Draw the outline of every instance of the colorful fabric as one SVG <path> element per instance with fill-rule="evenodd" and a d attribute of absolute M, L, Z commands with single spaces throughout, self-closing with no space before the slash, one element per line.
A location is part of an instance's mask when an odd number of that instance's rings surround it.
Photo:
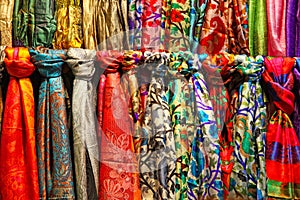
<path fill-rule="evenodd" d="M 246 5 L 246 1 L 238 1 L 234 0 L 218 2 L 213 0 L 208 0 L 207 6 L 205 15 L 201 34 L 200 47 L 200 53 L 206 53 L 212 55 L 218 54 L 219 52 L 224 51 L 235 54 L 249 54 L 248 41 L 247 18 Z"/>
<path fill-rule="evenodd" d="M 96 51 L 70 48 L 67 53 L 68 58 L 66 61 L 71 69 L 75 77 L 73 84 L 73 99 L 72 103 L 73 129 L 73 138 L 74 158 L 75 170 L 76 190 L 77 198 L 83 200 L 94 199 L 98 199 L 99 173 L 99 153 L 97 133 L 97 116 L 95 115 L 96 111 L 96 90 L 98 82 L 95 75 L 96 70 L 94 64 L 94 62 Z"/>
<path fill-rule="evenodd" d="M 34 109 L 35 109 L 32 85 L 29 76 L 33 73 L 35 69 L 34 65 L 30 61 L 30 55 L 27 48 L 6 48 L 5 51 L 7 57 L 4 61 L 10 78 L 5 105 L 4 115 L 1 135 L 0 152 L 0 195 L 2 199 L 32 199 L 39 200 L 38 175 L 38 170 L 36 152 L 35 124 L 35 118 Z"/>
<path fill-rule="evenodd" d="M 56 5 L 55 6 L 56 11 L 55 14 L 57 22 L 57 29 L 54 36 L 53 44 L 53 48 L 58 49 L 67 49 L 71 47 L 78 48 L 80 48 L 83 42 L 81 38 L 82 38 L 82 14 L 81 1 L 79 0 L 58 0 L 60 1 L 55 1 Z"/>
<path fill-rule="evenodd" d="M 176 165 L 175 144 L 173 131 L 171 125 L 171 119 L 170 112 L 165 91 L 165 81 L 168 65 L 168 54 L 164 53 L 153 53 L 147 52 L 145 55 L 145 68 L 152 72 L 147 101 L 144 121 L 142 125 L 140 164 L 139 163 L 140 171 L 140 176 L 141 190 L 143 199 L 160 199 L 164 200 L 171 199 L 175 199 L 175 183 L 176 173 L 175 175 Z"/>
<path fill-rule="evenodd" d="M 296 60 L 296 64 L 293 70 L 294 78 L 294 87 L 293 92 L 295 96 L 295 99 L 300 99 L 300 60 L 298 57 Z M 292 116 L 293 125 L 299 140 L 300 140 L 300 105 L 299 101 L 295 101 L 295 105 L 294 112 Z"/>
<path fill-rule="evenodd" d="M 142 41 L 141 38 L 142 34 L 142 17 L 143 13 L 142 0 L 128 0 L 128 15 L 129 35 L 129 49 L 132 50 L 140 50 Z M 153 14 L 151 9 L 150 14 L 148 11 L 147 15 L 145 12 L 145 16 L 150 16 L 152 15 L 158 17 L 158 15 Z M 154 5 L 153 8 L 156 12 L 156 8 Z M 148 19 L 144 17 L 144 21 Z M 143 24 L 147 25 L 147 22 Z M 153 18 L 154 22 L 155 22 L 154 18 L 156 17 Z M 151 1 L 152 3 L 153 5 L 153 1 Z M 150 21 L 152 21 L 151 19 L 150 17 Z M 147 4 L 150 6 L 152 5 Z"/>
<path fill-rule="evenodd" d="M 67 116 L 65 100 L 65 87 L 61 76 L 62 66 L 64 63 L 66 52 L 62 50 L 36 49 L 38 50 L 30 50 L 31 58 L 34 64 L 37 68 L 42 78 L 39 90 L 39 97 L 37 111 L 36 138 L 37 138 L 37 150 L 39 174 L 40 197 L 43 199 L 53 198 L 54 199 L 75 199 L 75 195 L 73 177 L 69 132 L 67 121 Z"/>
<path fill-rule="evenodd" d="M 35 18 L 34 14 L 35 6 L 35 0 L 15 0 L 14 4 L 13 21 L 13 46 L 28 46 L 32 47 L 33 45 L 34 38 L 35 24 Z M 10 43 L 9 46 L 11 45 Z"/>
<path fill-rule="evenodd" d="M 102 118 L 103 117 L 101 130 L 102 130 L 100 145 L 100 177 L 99 200 L 106 199 L 141 199 L 141 195 L 138 172 L 138 164 L 134 153 L 133 138 L 132 136 L 134 131 L 133 124 L 128 112 L 128 106 L 124 92 L 120 84 L 120 71 L 124 58 L 123 53 L 115 51 L 101 52 L 97 52 L 97 61 L 100 67 L 105 70 L 105 75 L 106 77 L 102 102 L 103 106 Z"/>
<path fill-rule="evenodd" d="M 198 0 L 191 0 L 190 19 L 189 41 L 190 43 L 190 51 L 194 53 L 197 53 L 198 49 L 200 49 L 199 45 L 200 37 L 201 39 L 201 34 L 204 18 L 208 0 L 196 1 Z"/>
<path fill-rule="evenodd" d="M 229 199 L 264 199 L 266 196 L 265 148 L 266 128 L 266 108 L 265 97 L 260 83 L 262 74 L 264 70 L 263 63 L 263 59 L 260 55 L 254 59 L 253 58 L 244 56 L 243 58 L 238 58 L 236 69 L 239 73 L 243 75 L 244 79 L 243 83 L 240 85 L 239 90 L 236 114 L 233 119 L 234 129 L 233 139 L 234 145 L 234 164 L 231 175 Z"/>
<path fill-rule="evenodd" d="M 268 34 L 267 30 L 268 28 L 267 19 L 267 15 L 266 0 L 250 0 L 249 3 L 249 20 L 249 43 L 250 55 L 252 56 L 263 55 L 267 55 L 268 53 Z"/>
<path fill-rule="evenodd" d="M 89 1 L 85 1 L 82 5 L 82 28 L 83 44 L 83 48 L 90 49 L 96 49 L 97 45 L 95 38 L 96 31 L 97 29 L 96 25 L 98 25 L 99 24 L 95 22 L 96 18 L 95 14 L 94 13 L 96 12 L 97 8 L 96 6 L 97 0 L 87 0 Z M 101 22 L 104 23 L 104 21 Z"/>
<path fill-rule="evenodd" d="M 300 56 L 300 7 L 300 1 L 298 0 L 289 0 L 287 1 L 286 20 L 286 46 L 287 50 L 286 55 L 290 57 L 296 56 Z"/>
<path fill-rule="evenodd" d="M 2 81 L 4 69 L 4 65 L 5 51 L 4 51 L 6 47 L 4 46 L 0 46 L 0 134 L 2 129 L 2 125 L 3 109 L 3 98 L 2 85 Z"/>
<path fill-rule="evenodd" d="M 12 44 L 12 24 L 14 5 L 14 1 L 8 0 L 2 0 L 0 3 L 0 45 L 7 46 L 11 46 Z"/>
<path fill-rule="evenodd" d="M 220 146 L 221 166 L 222 174 L 221 176 L 223 185 L 224 195 L 224 199 L 227 199 L 229 193 L 230 183 L 230 178 L 233 166 L 233 128 L 232 121 L 233 115 L 236 109 L 235 103 L 237 98 L 237 88 L 240 84 L 240 78 L 233 67 L 234 63 L 234 55 L 226 53 L 222 53 L 205 59 L 202 64 L 204 74 L 206 78 L 207 88 L 208 86 L 210 100 L 211 100 L 215 116 L 220 142 Z"/>
<path fill-rule="evenodd" d="M 197 117 L 196 130 L 193 139 L 191 147 L 192 152 L 191 153 L 189 171 L 187 175 L 188 179 L 188 199 L 219 199 L 223 197 L 223 185 L 221 179 L 221 171 L 220 144 L 215 116 L 211 101 L 209 97 L 209 91 L 203 75 L 200 71 L 202 66 L 199 58 L 195 58 L 194 62 L 189 62 L 189 68 L 194 72 L 192 76 L 193 85 L 194 87 Z"/>
<path fill-rule="evenodd" d="M 185 55 L 178 53 L 170 53 L 170 61 L 167 79 L 169 81 L 168 85 L 168 89 L 166 92 L 166 96 L 168 104 L 169 104 L 175 143 L 176 161 L 176 174 L 175 199 L 188 199 L 188 179 L 187 174 L 189 170 L 190 161 L 191 145 L 196 127 L 195 126 L 196 121 L 195 118 L 196 114 L 195 109 L 195 100 L 193 84 L 191 76 L 193 72 L 189 67 L 188 62 L 192 61 L 193 57 L 191 54 Z"/>
<path fill-rule="evenodd" d="M 35 7 L 34 12 L 35 22 L 35 26 L 33 44 L 34 47 L 41 46 L 50 48 L 51 46 L 52 48 L 52 42 L 56 28 L 56 20 L 54 19 L 55 9 L 55 0 L 35 0 Z"/>
<path fill-rule="evenodd" d="M 267 142 L 266 157 L 267 187 L 269 197 L 295 199 L 300 198 L 300 179 L 299 174 L 300 160 L 300 143 L 292 124 L 289 116 L 294 110 L 294 104 L 295 96 L 291 91 L 294 85 L 294 78 L 292 73 L 292 69 L 295 63 L 295 58 L 281 58 L 283 57 L 273 58 L 269 57 L 265 59 L 266 70 L 263 75 L 263 78 L 266 84 L 268 93 L 271 99 L 271 103 L 275 106 L 275 111 L 272 111 L 267 130 Z"/>
<path fill-rule="evenodd" d="M 268 49 L 268 56 L 286 56 L 286 28 L 287 30 L 286 23 L 286 19 L 287 1 L 285 0 L 266 0 L 267 11 L 268 39 L 267 37 Z"/>

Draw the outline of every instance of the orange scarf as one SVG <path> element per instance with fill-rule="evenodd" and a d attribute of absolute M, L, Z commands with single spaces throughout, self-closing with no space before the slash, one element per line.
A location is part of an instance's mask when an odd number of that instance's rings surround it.
<path fill-rule="evenodd" d="M 0 195 L 1 199 L 14 199 L 35 200 L 39 199 L 38 175 L 36 151 L 36 147 L 34 123 L 34 100 L 32 84 L 28 77 L 33 73 L 35 69 L 34 65 L 30 61 L 30 56 L 27 48 L 5 48 L 6 57 L 4 61 L 9 75 L 10 75 L 10 81 L 8 87 L 4 111 L 3 126 L 0 148 Z"/>

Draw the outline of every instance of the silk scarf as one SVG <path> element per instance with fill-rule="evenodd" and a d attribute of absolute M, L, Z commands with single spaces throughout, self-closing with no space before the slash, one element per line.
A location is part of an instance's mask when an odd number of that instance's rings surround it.
<path fill-rule="evenodd" d="M 291 57 L 296 56 L 300 56 L 300 7 L 300 1 L 298 0 L 289 0 L 287 1 L 286 20 L 286 46 L 287 50 L 286 51 L 286 55 Z"/>
<path fill-rule="evenodd" d="M 36 136 L 37 140 L 37 150 L 39 174 L 40 197 L 44 199 L 52 198 L 63 199 L 74 199 L 75 195 L 73 177 L 73 167 L 71 155 L 69 128 L 67 125 L 67 116 L 65 100 L 65 87 L 61 76 L 62 68 L 66 56 L 66 52 L 62 50 L 53 50 L 40 48 L 36 50 L 30 50 L 31 58 L 34 64 L 37 68 L 42 78 L 39 90 L 39 97 L 37 111 Z"/>
<path fill-rule="evenodd" d="M 188 174 L 188 199 L 218 199 L 223 197 L 223 185 L 221 179 L 221 168 L 220 145 L 216 119 L 211 100 L 209 97 L 209 91 L 203 74 L 201 71 L 203 58 L 202 56 L 194 58 L 193 62 L 189 62 L 189 68 L 194 72 L 192 78 L 195 96 L 197 118 L 196 129 L 192 142 L 191 149 L 192 149 Z"/>
<path fill-rule="evenodd" d="M 224 193 L 224 199 L 227 199 L 229 193 L 230 183 L 230 178 L 233 166 L 233 128 L 232 121 L 233 115 L 235 111 L 235 105 L 237 93 L 236 88 L 240 85 L 239 81 L 240 81 L 239 75 L 235 74 L 234 63 L 234 55 L 223 52 L 214 56 L 210 56 L 205 59 L 202 64 L 203 71 L 209 92 L 209 96 L 212 104 L 216 120 L 217 130 L 219 135 L 220 145 L 221 166 L 222 174 L 221 176 L 223 185 Z"/>
<path fill-rule="evenodd" d="M 249 3 L 249 9 L 248 13 L 249 17 L 248 22 L 249 20 L 249 41 L 250 55 L 252 56 L 263 55 L 267 55 L 268 53 L 268 34 L 267 15 L 266 0 L 250 0 Z"/>
<path fill-rule="evenodd" d="M 79 0 L 60 0 L 58 1 L 54 1 L 57 2 L 55 6 L 56 10 L 55 14 L 57 22 L 57 29 L 54 36 L 53 44 L 53 48 L 58 49 L 67 49 L 71 47 L 77 48 L 81 47 L 81 46 L 83 42 L 81 38 L 82 38 L 82 14 L 81 1 Z"/>
<path fill-rule="evenodd" d="M 52 42 L 56 28 L 56 21 L 54 17 L 55 11 L 55 0 L 35 0 L 34 14 L 35 20 L 35 26 L 33 44 L 34 47 L 41 46 L 49 48 L 52 47 Z"/>
<path fill-rule="evenodd" d="M 129 49 L 132 50 L 140 50 L 141 48 L 141 38 L 142 22 L 143 8 L 142 4 L 142 0 L 129 0 L 128 3 L 128 16 L 129 36 Z M 145 25 L 148 25 L 147 20 L 149 17 L 150 21 L 152 21 L 151 19 L 155 18 L 159 20 L 159 15 L 157 15 L 149 9 L 150 12 L 143 16 L 148 16 L 148 18 L 144 17 L 145 22 L 146 21 Z M 153 7 L 154 11 L 156 11 L 158 7 L 155 7 L 156 3 L 152 1 L 150 1 L 149 1 L 149 8 Z M 150 4 L 150 2 L 152 2 L 153 5 Z"/>
<path fill-rule="evenodd" d="M 6 57 L 4 61 L 10 77 L 5 105 L 3 122 L 1 135 L 0 152 L 0 196 L 4 199 L 31 199 L 38 200 L 39 198 L 38 177 L 38 171 L 36 151 L 35 122 L 33 88 L 29 76 L 33 73 L 35 69 L 34 65 L 30 61 L 30 55 L 27 48 L 5 48 Z"/>
<path fill-rule="evenodd" d="M 232 0 L 224 2 L 223 1 L 219 3 L 213 0 L 209 0 L 207 4 L 203 25 L 201 33 L 200 46 L 200 53 L 206 53 L 212 55 L 218 54 L 219 52 L 224 51 L 235 54 L 249 54 L 248 43 L 247 16 L 246 7 L 246 1 L 240 1 Z"/>
<path fill-rule="evenodd" d="M 287 1 L 285 0 L 266 0 L 267 10 L 268 32 L 268 37 L 267 41 L 268 45 L 268 55 L 271 56 L 286 56 L 286 21 Z"/>
<path fill-rule="evenodd" d="M 170 62 L 168 72 L 168 89 L 166 92 L 167 101 L 169 105 L 172 123 L 172 127 L 174 134 L 175 145 L 176 159 L 176 174 L 175 199 L 188 199 L 188 186 L 187 181 L 188 179 L 187 174 L 189 170 L 190 161 L 191 145 L 194 136 L 195 128 L 195 118 L 196 114 L 195 109 L 195 100 L 193 84 L 191 76 L 193 72 L 188 64 L 193 58 L 193 54 L 183 53 L 170 53 Z"/>
<path fill-rule="evenodd" d="M 12 44 L 12 24 L 14 5 L 14 1 L 8 0 L 2 0 L 0 3 L 0 26 L 0 45 L 9 46 L 13 45 Z"/>
<path fill-rule="evenodd" d="M 247 199 L 264 199 L 266 196 L 266 188 L 265 149 L 267 114 L 265 94 L 263 92 L 261 85 L 261 76 L 264 70 L 263 63 L 263 57 L 259 56 L 255 58 L 243 56 L 236 56 L 236 69 L 244 78 L 243 82 L 240 86 L 238 95 L 237 110 L 233 119 L 234 131 L 233 135 L 234 149 L 234 163 L 231 176 L 229 199 L 236 199 L 240 198 Z"/>
<path fill-rule="evenodd" d="M 174 134 L 171 125 L 171 118 L 169 106 L 166 98 L 165 79 L 167 71 L 169 54 L 163 53 L 155 53 L 147 52 L 145 55 L 144 67 L 148 69 L 152 72 L 146 103 L 145 117 L 142 125 L 140 163 L 139 165 L 140 169 L 140 179 L 142 195 L 143 199 L 159 199 L 164 200 L 171 199 L 175 199 L 175 180 L 176 176 L 175 171 L 176 169 L 175 164 L 176 160 Z"/>
<path fill-rule="evenodd" d="M 100 67 L 105 70 L 105 76 L 106 76 L 103 95 L 102 105 L 103 105 L 100 149 L 100 177 L 99 200 L 106 199 L 141 199 L 141 194 L 138 173 L 138 164 L 134 152 L 133 139 L 132 135 L 134 130 L 132 121 L 129 115 L 128 108 L 128 103 L 125 96 L 124 91 L 120 84 L 120 75 L 119 71 L 122 67 L 122 63 L 124 59 L 123 53 L 115 51 L 102 52 L 100 50 L 97 54 L 97 61 Z"/>
<path fill-rule="evenodd" d="M 35 6 L 35 0 L 17 0 L 14 2 L 13 23 L 13 46 L 28 46 L 32 47 L 33 45 L 34 38 L 35 24 L 35 18 L 34 14 Z"/>
<path fill-rule="evenodd" d="M 294 79 L 295 85 L 293 90 L 295 97 L 295 99 L 300 99 L 300 59 L 298 58 L 297 57 L 295 67 L 293 71 L 294 75 Z M 295 101 L 295 105 L 294 112 L 292 118 L 293 124 L 297 135 L 299 140 L 300 140 L 300 105 L 299 101 Z"/>
<path fill-rule="evenodd" d="M 68 58 L 66 61 L 71 69 L 75 77 L 73 84 L 72 118 L 73 128 L 73 140 L 74 156 L 76 188 L 76 197 L 83 200 L 92 199 L 98 199 L 97 193 L 99 185 L 99 153 L 97 133 L 97 116 L 95 115 L 96 111 L 96 98 L 97 88 L 96 69 L 94 65 L 94 61 L 96 53 L 94 50 L 87 50 L 70 48 L 67 54 Z"/>
<path fill-rule="evenodd" d="M 90 18 L 83 18 L 84 22 L 85 23 L 95 24 L 91 32 L 84 31 L 84 38 L 89 38 L 89 41 L 94 41 L 90 43 L 96 46 L 90 46 L 85 47 L 90 49 L 105 50 L 124 50 L 129 48 L 129 41 L 127 37 L 128 33 L 127 34 L 128 28 L 128 4 L 127 0 L 123 0 L 119 1 L 117 0 L 97 0 L 94 5 L 95 8 L 93 14 L 92 21 L 87 21 L 92 19 Z"/>
<path fill-rule="evenodd" d="M 294 78 L 292 73 L 292 69 L 295 63 L 295 58 L 287 58 L 279 57 L 275 58 L 267 57 L 265 60 L 266 70 L 263 75 L 264 82 L 266 83 L 267 90 L 271 100 L 271 103 L 275 105 L 275 109 L 269 114 L 271 114 L 267 130 L 267 135 L 266 139 L 267 143 L 266 156 L 267 187 L 269 197 L 296 199 L 300 198 L 299 184 L 300 176 L 299 178 L 300 154 L 300 143 L 292 124 L 289 115 L 291 115 L 294 109 L 294 104 L 295 96 L 291 91 L 294 85 Z"/>

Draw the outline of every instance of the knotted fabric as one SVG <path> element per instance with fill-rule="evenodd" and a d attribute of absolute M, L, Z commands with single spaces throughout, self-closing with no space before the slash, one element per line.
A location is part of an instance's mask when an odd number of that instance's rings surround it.
<path fill-rule="evenodd" d="M 200 55 L 199 57 L 195 57 L 194 60 L 189 62 L 189 68 L 193 71 L 192 78 L 195 97 L 197 118 L 196 129 L 192 142 L 191 149 L 192 147 L 188 176 L 188 195 L 189 199 L 219 199 L 223 197 L 223 185 L 221 179 L 221 168 L 220 145 L 216 117 L 211 99 L 210 98 L 208 85 L 201 70 L 202 70 L 202 63 L 201 63 L 206 56 Z"/>
<path fill-rule="evenodd" d="M 121 75 L 120 72 L 124 58 L 123 53 L 115 51 L 99 51 L 97 54 L 97 63 L 100 67 L 105 70 L 104 74 L 106 79 L 101 78 L 100 86 L 103 92 L 99 97 L 103 96 L 103 100 L 99 106 L 103 105 L 101 116 L 102 116 L 101 123 L 100 160 L 100 177 L 99 200 L 106 199 L 141 199 L 141 195 L 138 172 L 138 165 L 136 156 L 134 152 L 133 137 L 133 130 L 134 132 L 133 122 L 129 115 L 128 106 L 123 88 L 121 87 L 120 80 Z M 105 79 L 105 85 L 102 83 Z"/>
<path fill-rule="evenodd" d="M 57 29 L 55 33 L 53 43 L 53 47 L 57 49 L 66 49 L 72 47 L 76 48 L 80 48 L 83 42 L 81 38 L 82 38 L 82 14 L 81 1 L 79 0 L 59 0 L 55 1 L 56 5 L 55 6 L 56 10 L 55 14 L 57 22 Z M 94 22 L 89 22 L 92 23 Z"/>
<path fill-rule="evenodd" d="M 0 45 L 9 46 L 13 45 L 12 44 L 12 24 L 14 5 L 14 1 L 8 0 L 2 0 L 0 3 L 0 41 Z"/>
<path fill-rule="evenodd" d="M 75 199 L 71 153 L 69 135 L 69 129 L 67 125 L 67 115 L 65 101 L 65 89 L 61 74 L 62 67 L 64 63 L 66 52 L 62 50 L 57 50 L 39 49 L 37 50 L 30 50 L 33 62 L 42 77 L 41 84 L 39 90 L 39 98 L 37 110 L 36 138 L 38 142 L 37 147 L 39 174 L 40 195 L 42 199 L 46 199 L 50 198 L 57 199 Z"/>
<path fill-rule="evenodd" d="M 30 56 L 27 48 L 5 48 L 6 55 L 5 62 L 8 73 L 10 76 L 10 80 L 7 92 L 4 113 L 0 149 L 0 195 L 2 199 L 31 199 L 38 200 L 39 198 L 38 177 L 38 170 L 36 153 L 35 122 L 33 88 L 29 76 L 33 73 L 35 69 L 34 65 L 30 61 Z"/>
<path fill-rule="evenodd" d="M 236 56 L 235 60 L 236 70 L 243 76 L 243 82 L 239 85 L 238 100 L 236 107 L 236 112 L 233 119 L 234 133 L 233 131 L 234 159 L 234 163 L 231 175 L 230 188 L 230 193 L 227 199 L 237 199 L 241 197 L 245 199 L 263 199 L 266 195 L 266 183 L 265 160 L 265 154 L 266 116 L 266 112 L 265 95 L 262 90 L 261 83 L 261 76 L 264 70 L 263 63 L 263 58 L 259 56 L 255 58 L 249 57 L 245 56 Z"/>
<path fill-rule="evenodd" d="M 268 196 L 272 197 L 283 198 L 296 199 L 300 198 L 300 192 L 299 187 L 300 181 L 300 143 L 289 116 L 294 111 L 294 101 L 295 97 L 291 90 L 294 85 L 294 78 L 292 73 L 292 69 L 295 63 L 295 58 L 284 58 L 280 57 L 276 58 L 265 58 L 266 70 L 263 76 L 263 78 L 266 84 L 268 92 L 271 98 L 271 103 L 275 105 L 275 111 L 272 111 L 267 130 L 266 168 L 267 176 L 268 179 L 267 184 Z"/>
<path fill-rule="evenodd" d="M 193 70 L 189 67 L 188 62 L 193 60 L 193 54 L 185 52 L 179 53 L 171 53 L 169 67 L 167 75 L 168 75 L 168 80 L 167 84 L 168 88 L 166 92 L 167 101 L 169 105 L 172 123 L 172 127 L 174 134 L 175 145 L 176 159 L 176 174 L 175 199 L 188 199 L 188 181 L 187 174 L 189 170 L 190 161 L 191 145 L 193 138 L 195 134 L 195 118 L 196 114 L 195 109 L 195 100 L 194 89 L 192 79 Z"/>
<path fill-rule="evenodd" d="M 140 164 L 140 176 L 141 188 L 143 199 L 159 199 L 164 200 L 171 199 L 175 199 L 175 180 L 176 176 L 175 171 L 175 164 L 176 160 L 174 134 L 171 125 L 171 119 L 169 107 L 166 97 L 166 89 L 165 80 L 168 67 L 168 59 L 169 55 L 165 53 L 156 53 L 146 52 L 144 56 L 145 59 L 143 68 L 146 68 L 152 72 L 148 95 L 146 102 L 145 118 L 142 124 Z"/>
<path fill-rule="evenodd" d="M 96 100 L 97 79 L 94 78 L 96 69 L 94 65 L 94 61 L 96 53 L 94 50 L 88 50 L 69 48 L 67 55 L 68 57 L 67 62 L 72 71 L 75 76 L 75 79 L 73 83 L 73 99 L 72 106 L 73 122 L 72 120 L 73 128 L 73 139 L 74 157 L 76 185 L 76 190 L 77 198 L 84 200 L 93 199 L 98 199 L 99 173 L 99 153 L 97 131 Z"/>
<path fill-rule="evenodd" d="M 294 75 L 294 79 L 295 85 L 293 90 L 295 97 L 295 99 L 300 99 L 300 60 L 298 57 L 296 60 L 296 64 L 293 71 Z M 299 101 L 295 101 L 295 106 L 293 115 L 292 119 L 295 130 L 299 140 L 300 138 L 300 105 Z"/>

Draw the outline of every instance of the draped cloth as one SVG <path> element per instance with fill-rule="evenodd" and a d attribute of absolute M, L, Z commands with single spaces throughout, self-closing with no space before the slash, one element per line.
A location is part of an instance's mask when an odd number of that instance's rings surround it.
<path fill-rule="evenodd" d="M 246 6 L 246 0 L 240 1 L 233 0 L 218 2 L 212 0 L 208 0 L 207 6 L 204 18 L 201 34 L 200 44 L 199 48 L 199 52 L 206 53 L 210 55 L 214 55 L 220 53 L 218 52 L 224 51 L 235 54 L 249 54 L 248 41 L 247 17 Z"/>
<path fill-rule="evenodd" d="M 195 134 L 192 141 L 191 148 L 192 149 L 188 174 L 188 199 L 218 199 L 223 198 L 223 184 L 221 178 L 221 168 L 220 145 L 216 119 L 211 99 L 209 97 L 209 90 L 203 74 L 201 71 L 202 66 L 201 62 L 203 59 L 202 55 L 198 58 L 196 57 L 193 62 L 189 62 L 189 67 L 192 72 L 193 70 L 192 78 L 195 96 L 197 119 Z"/>
<path fill-rule="evenodd" d="M 220 144 L 220 148 L 221 166 L 222 174 L 221 176 L 223 185 L 224 193 L 224 199 L 227 199 L 229 193 L 230 185 L 230 178 L 233 166 L 234 161 L 232 153 L 233 153 L 233 127 L 232 122 L 233 114 L 235 110 L 235 105 L 237 93 L 237 89 L 235 88 L 239 86 L 240 77 L 235 73 L 234 64 L 234 55 L 223 52 L 212 57 L 208 57 L 202 62 L 203 71 L 205 75 L 208 89 L 216 120 L 216 123 L 219 135 Z"/>
<path fill-rule="evenodd" d="M 286 55 L 291 57 L 296 56 L 300 56 L 300 7 L 300 1 L 298 0 L 289 0 L 287 1 L 286 20 L 286 46 L 287 50 L 286 51 Z"/>
<path fill-rule="evenodd" d="M 191 145 L 194 136 L 195 128 L 195 118 L 196 114 L 195 109 L 195 100 L 193 84 L 191 76 L 193 72 L 187 63 L 193 59 L 193 54 L 175 53 L 170 53 L 170 62 L 168 72 L 168 89 L 166 92 L 167 101 L 169 105 L 174 135 L 176 156 L 176 176 L 175 199 L 188 199 L 188 179 L 187 174 L 189 170 L 190 161 Z"/>
<path fill-rule="evenodd" d="M 35 25 L 35 18 L 34 14 L 35 6 L 35 0 L 17 0 L 14 2 L 13 23 L 13 46 L 33 46 L 34 35 Z"/>
<path fill-rule="evenodd" d="M 81 1 L 79 0 L 59 0 L 54 2 L 57 4 L 55 6 L 56 10 L 55 14 L 57 22 L 57 29 L 55 33 L 53 43 L 53 47 L 56 49 L 67 49 L 71 47 L 77 48 L 81 47 L 81 46 L 83 42 L 81 38 L 82 38 L 82 14 Z"/>
<path fill-rule="evenodd" d="M 100 50 L 97 54 L 97 61 L 100 67 L 105 70 L 105 86 L 103 83 L 103 77 L 101 80 L 101 87 L 103 90 L 103 99 L 101 103 L 103 106 L 102 112 L 101 127 L 100 156 L 100 178 L 99 199 L 141 199 L 141 195 L 138 172 L 138 165 L 136 155 L 134 154 L 133 137 L 132 135 L 134 130 L 132 121 L 129 115 L 128 106 L 124 92 L 120 84 L 120 73 L 119 71 L 122 67 L 122 63 L 124 59 L 123 53 L 115 51 L 102 52 Z"/>
<path fill-rule="evenodd" d="M 128 49 L 129 41 L 127 37 L 128 25 L 128 4 L 127 0 L 89 0 L 87 4 L 83 3 L 83 28 L 84 48 L 102 50 L 108 50 L 117 49 L 119 50 Z"/>
<path fill-rule="evenodd" d="M 295 99 L 300 99 L 300 60 L 298 57 L 296 60 L 296 64 L 293 70 L 294 78 L 295 85 L 293 90 L 295 97 Z M 300 105 L 299 101 L 295 101 L 295 106 L 292 118 L 293 123 L 294 127 L 295 130 L 299 140 L 300 140 Z"/>
<path fill-rule="evenodd" d="M 2 127 L 3 105 L 4 102 L 3 101 L 2 84 L 3 73 L 4 69 L 4 65 L 5 51 L 4 51 L 6 47 L 4 46 L 0 46 L 0 132 L 1 134 Z"/>
<path fill-rule="evenodd" d="M 27 48 L 6 48 L 5 52 L 7 57 L 4 62 L 5 62 L 10 78 L 5 105 L 4 115 L 2 128 L 0 148 L 0 180 L 0 195 L 2 199 L 32 199 L 37 200 L 39 199 L 38 176 L 38 170 L 36 152 L 35 123 L 33 88 L 29 76 L 33 73 L 35 69 L 34 65 L 30 61 L 30 56 Z"/>
<path fill-rule="evenodd" d="M 2 0 L 0 3 L 0 41 L 0 45 L 9 46 L 13 45 L 12 44 L 12 21 L 13 17 L 14 1 L 8 0 Z"/>
<path fill-rule="evenodd" d="M 237 107 L 237 111 L 233 119 L 234 130 L 233 134 L 234 150 L 233 154 L 234 156 L 234 163 L 231 175 L 229 199 L 264 199 L 266 195 L 265 145 L 267 116 L 265 99 L 265 95 L 262 90 L 261 83 L 261 76 L 264 70 L 263 63 L 263 58 L 259 56 L 255 58 L 243 56 L 237 56 L 236 61 L 236 70 L 245 78 L 239 88 Z"/>
<path fill-rule="evenodd" d="M 249 20 L 248 18 L 249 24 L 249 43 L 250 55 L 252 56 L 263 55 L 267 55 L 268 53 L 268 35 L 267 28 L 268 30 L 267 19 L 267 15 L 266 0 L 250 0 L 249 3 Z"/>
<path fill-rule="evenodd" d="M 139 50 L 141 49 L 142 37 L 142 25 L 143 7 L 142 0 L 129 0 L 128 3 L 128 16 L 129 36 L 129 49 L 134 50 Z M 150 1 L 145 1 L 150 9 L 147 13 L 147 15 L 145 12 L 143 19 L 145 20 L 144 25 L 146 26 L 148 25 L 147 20 L 148 19 L 150 21 L 155 23 L 155 20 L 161 20 L 161 13 L 154 13 L 157 9 L 156 5 L 160 5 L 158 3 L 160 2 L 161 4 L 161 0 L 153 2 L 154 1 L 148 0 Z M 152 6 L 154 10 L 153 12 L 152 10 Z M 148 39 L 147 37 L 146 40 Z"/>
<path fill-rule="evenodd" d="M 268 37 L 267 41 L 268 45 L 268 55 L 271 56 L 286 56 L 286 28 L 287 30 L 286 23 L 286 19 L 287 1 L 285 0 L 266 0 L 267 9 L 268 33 Z"/>
<path fill-rule="evenodd" d="M 56 21 L 54 17 L 55 11 L 55 0 L 35 0 L 34 14 L 35 20 L 35 26 L 33 42 L 33 46 L 35 47 L 39 46 L 48 47 L 48 48 L 52 47 L 52 42 L 56 28 Z"/>
<path fill-rule="evenodd" d="M 267 130 L 267 135 L 266 139 L 267 143 L 266 156 L 267 187 L 269 197 L 283 198 L 296 199 L 300 198 L 299 182 L 300 178 L 299 176 L 300 162 L 300 143 L 292 124 L 289 115 L 291 115 L 294 109 L 294 104 L 295 96 L 291 91 L 294 85 L 294 78 L 292 73 L 292 69 L 295 63 L 295 58 L 284 58 L 280 57 L 276 58 L 268 58 L 265 59 L 266 70 L 263 75 L 263 78 L 266 84 L 267 90 L 271 99 L 271 102 L 276 108 L 272 111 Z"/>
<path fill-rule="evenodd" d="M 145 56 L 145 59 L 143 68 L 145 68 L 152 72 L 151 79 L 148 91 L 148 96 L 146 102 L 146 107 L 144 119 L 142 126 L 140 162 L 139 166 L 140 168 L 140 179 L 142 195 L 143 199 L 158 199 L 162 200 L 175 199 L 175 180 L 176 176 L 175 171 L 176 169 L 175 164 L 176 160 L 174 136 L 171 124 L 171 119 L 169 106 L 167 100 L 165 88 L 165 80 L 168 67 L 168 59 L 169 55 L 165 53 L 152 53 L 148 52 Z"/>
<path fill-rule="evenodd" d="M 67 55 L 68 57 L 67 62 L 72 71 L 75 76 L 75 79 L 73 83 L 73 100 L 72 104 L 73 128 L 73 140 L 75 172 L 76 190 L 77 198 L 84 200 L 91 199 L 98 199 L 97 193 L 99 184 L 99 153 L 97 133 L 97 125 L 96 107 L 97 79 L 95 79 L 95 75 L 96 69 L 94 65 L 94 61 L 96 53 L 94 50 L 88 50 L 69 48 Z"/>
<path fill-rule="evenodd" d="M 30 50 L 31 58 L 34 64 L 37 68 L 42 78 L 39 90 L 39 97 L 37 111 L 36 138 L 37 138 L 37 150 L 39 174 L 40 197 L 44 199 L 52 198 L 61 199 L 75 199 L 72 164 L 69 134 L 69 128 L 67 125 L 67 117 L 65 99 L 65 92 L 66 92 L 61 75 L 62 67 L 64 63 L 66 52 L 62 50 L 36 49 L 38 50 Z"/>

